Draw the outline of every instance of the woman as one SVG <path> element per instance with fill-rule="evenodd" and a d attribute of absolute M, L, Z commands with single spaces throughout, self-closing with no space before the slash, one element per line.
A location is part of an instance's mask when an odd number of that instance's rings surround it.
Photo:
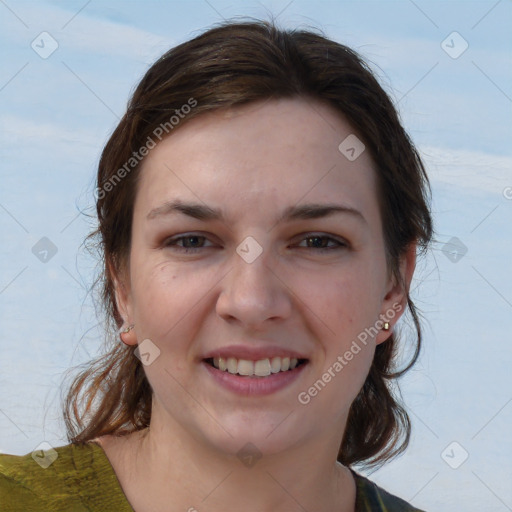
<path fill-rule="evenodd" d="M 410 432 L 409 417 L 390 391 L 392 383 L 417 360 L 421 339 L 420 325 L 409 291 L 417 253 L 426 248 L 433 234 L 428 204 L 428 181 L 417 153 L 401 125 L 391 101 L 354 51 L 310 31 L 284 31 L 267 22 L 227 22 L 167 52 L 150 68 L 133 94 L 127 111 L 102 152 L 97 183 L 98 238 L 103 256 L 103 300 L 108 319 L 123 340 L 78 376 L 68 393 L 65 416 L 70 444 L 47 452 L 0 457 L 1 510 L 223 511 L 244 509 L 258 511 L 417 511 L 356 473 L 353 465 L 380 465 L 406 448 Z M 396 323 L 407 308 L 417 330 L 415 355 L 407 368 L 398 369 Z"/>

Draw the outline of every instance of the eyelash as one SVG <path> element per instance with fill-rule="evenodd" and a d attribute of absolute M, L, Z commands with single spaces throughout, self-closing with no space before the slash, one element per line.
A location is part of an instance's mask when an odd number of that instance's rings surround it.
<path fill-rule="evenodd" d="M 348 242 L 342 240 L 338 240 L 335 238 L 327 235 L 311 233 L 303 237 L 300 241 L 315 239 L 327 240 L 328 242 L 334 242 L 338 245 L 329 247 L 300 247 L 303 249 L 313 249 L 319 252 L 327 252 L 335 250 L 345 249 L 349 248 Z M 171 247 L 175 250 L 186 253 L 196 253 L 202 249 L 208 248 L 210 246 L 204 247 L 183 247 L 176 244 L 182 241 L 193 238 L 207 240 L 207 236 L 199 235 L 193 234 L 182 235 L 172 238 L 167 239 L 164 243 L 164 247 Z"/>

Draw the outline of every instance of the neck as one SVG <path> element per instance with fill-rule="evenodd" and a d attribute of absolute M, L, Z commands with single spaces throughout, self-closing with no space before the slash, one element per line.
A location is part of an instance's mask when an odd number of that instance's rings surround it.
<path fill-rule="evenodd" d="M 121 442 L 122 466 L 132 468 L 120 482 L 132 506 L 137 512 L 169 510 L 169 504 L 173 504 L 172 510 L 222 512 L 229 510 L 243 510 L 263 512 L 302 512 L 306 510 L 313 512 L 354 512 L 356 488 L 351 472 L 332 457 L 332 446 L 325 444 L 321 446 L 304 444 L 289 452 L 262 456 L 249 446 L 242 455 L 227 455 L 200 445 L 185 432 L 170 432 L 167 424 L 164 430 L 153 416 L 151 427 L 126 437 Z"/>

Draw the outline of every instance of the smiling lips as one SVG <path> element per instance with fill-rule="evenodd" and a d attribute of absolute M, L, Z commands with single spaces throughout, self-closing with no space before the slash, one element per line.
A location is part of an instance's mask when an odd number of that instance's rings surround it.
<path fill-rule="evenodd" d="M 275 393 L 286 388 L 299 378 L 310 361 L 305 352 L 301 352 L 275 344 L 270 340 L 252 340 L 249 342 L 216 348 L 202 355 L 203 366 L 212 379 L 223 388 L 238 395 L 249 397 L 263 396 Z"/>
<path fill-rule="evenodd" d="M 213 366 L 221 371 L 226 371 L 232 374 L 236 374 L 242 376 L 249 376 L 266 377 L 270 375 L 295 369 L 300 364 L 304 363 L 306 360 L 293 357 L 284 357 L 274 356 L 276 357 L 260 359 L 255 361 L 244 359 L 238 359 L 234 357 L 216 357 L 206 360 Z"/>

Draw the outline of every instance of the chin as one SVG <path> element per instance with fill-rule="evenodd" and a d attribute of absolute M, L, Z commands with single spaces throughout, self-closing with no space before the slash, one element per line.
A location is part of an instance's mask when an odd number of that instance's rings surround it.
<path fill-rule="evenodd" d="M 222 434 L 217 437 L 211 438 L 212 431 L 208 432 L 207 436 L 211 445 L 224 454 L 234 455 L 240 458 L 245 456 L 259 458 L 266 455 L 275 455 L 292 448 L 308 435 L 302 431 L 305 426 L 303 422 L 300 427 L 295 424 L 293 420 L 297 420 L 292 413 L 288 418 L 289 410 L 284 413 L 256 413 L 244 418 L 231 417 L 228 421 L 221 422 L 219 417 L 219 421 L 226 430 L 215 429 Z"/>

